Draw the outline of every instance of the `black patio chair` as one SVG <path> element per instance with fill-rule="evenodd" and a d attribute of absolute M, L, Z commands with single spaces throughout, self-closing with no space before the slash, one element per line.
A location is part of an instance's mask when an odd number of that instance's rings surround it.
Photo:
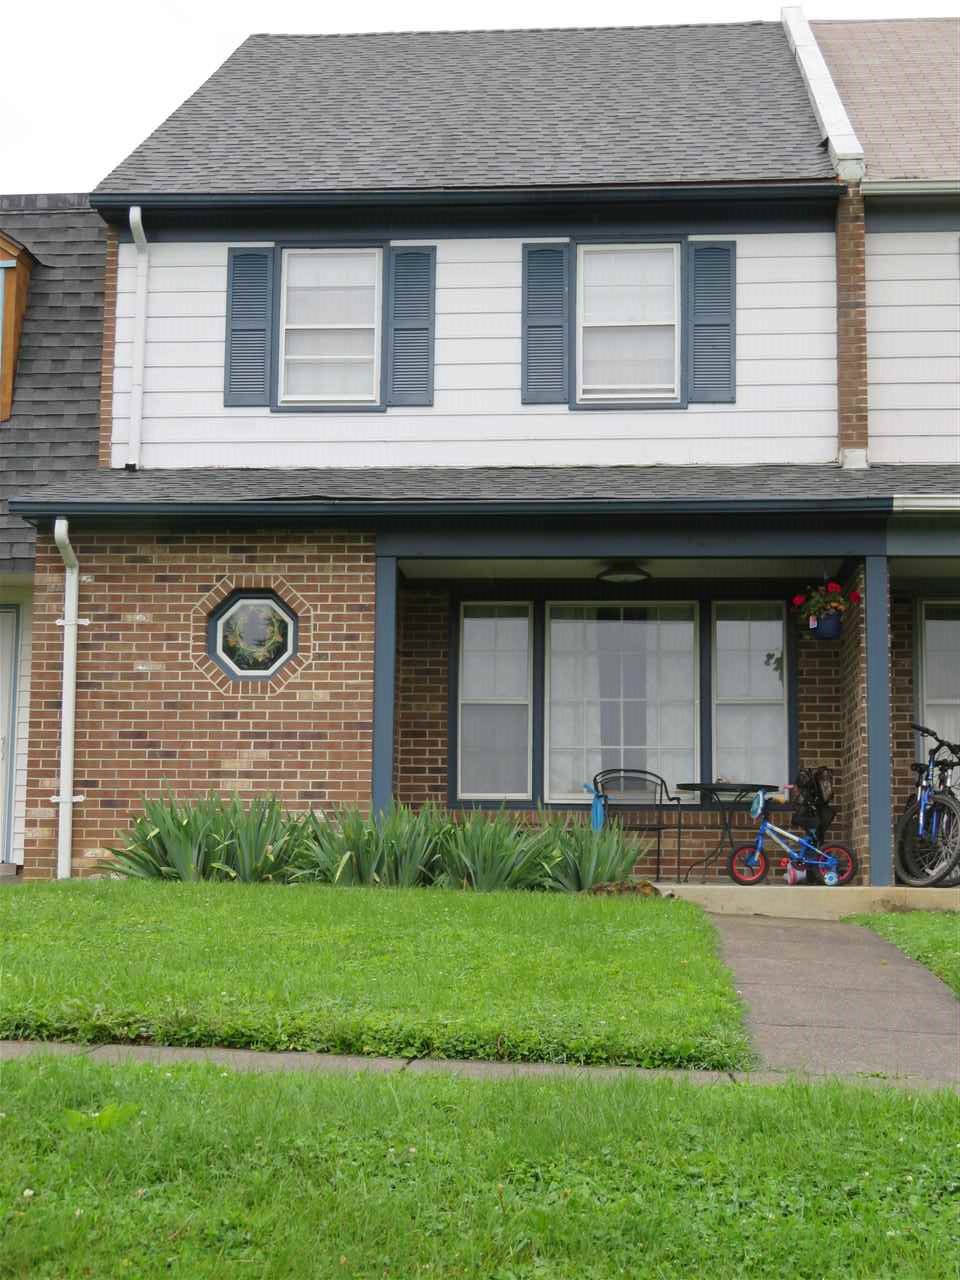
<path fill-rule="evenodd" d="M 625 829 L 647 833 L 655 833 L 657 838 L 656 867 L 656 878 L 659 882 L 661 871 L 663 834 L 676 830 L 677 842 L 677 865 L 679 869 L 682 826 L 681 797 L 672 795 L 664 778 L 650 771 L 631 769 L 608 769 L 600 772 L 593 778 L 593 788 L 602 798 L 605 816 L 610 807 L 629 809 L 643 808 L 656 810 L 656 821 L 630 826 Z M 675 810 L 676 822 L 669 821 Z"/>

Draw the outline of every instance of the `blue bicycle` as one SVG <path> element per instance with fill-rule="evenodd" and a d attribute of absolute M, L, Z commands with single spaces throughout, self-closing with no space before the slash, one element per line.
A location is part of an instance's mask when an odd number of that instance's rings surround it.
<path fill-rule="evenodd" d="M 960 769 L 960 744 L 947 741 L 930 729 L 914 723 L 911 727 L 922 736 L 933 740 L 934 745 L 928 750 L 926 762 L 912 765 L 917 777 L 916 796 L 907 806 L 898 824 L 895 849 L 895 865 L 898 880 L 911 887 L 950 886 L 957 883 L 960 864 L 960 800 L 951 787 L 953 770 Z"/>
<path fill-rule="evenodd" d="M 774 824 L 769 817 L 770 795 L 762 789 L 756 793 L 749 812 L 760 823 L 754 843 L 739 846 L 729 855 L 727 865 L 728 873 L 735 883 L 746 886 L 759 884 L 766 879 L 770 865 L 765 847 L 768 836 L 787 856 L 780 861 L 789 885 L 805 883 L 832 886 L 849 884 L 855 877 L 859 869 L 857 855 L 845 845 L 822 843 L 836 812 L 829 803 L 832 793 L 832 775 L 828 768 L 804 769 L 799 772 L 796 787 L 800 802 L 794 817 L 796 823 L 806 828 L 807 835 L 800 836 Z"/>

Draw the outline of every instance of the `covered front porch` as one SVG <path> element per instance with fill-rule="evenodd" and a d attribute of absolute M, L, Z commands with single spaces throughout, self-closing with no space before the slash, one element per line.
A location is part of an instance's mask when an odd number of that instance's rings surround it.
<path fill-rule="evenodd" d="M 834 773 L 836 815 L 830 837 L 857 850 L 861 882 L 880 887 L 893 883 L 893 825 L 913 782 L 909 766 L 919 745 L 910 722 L 934 718 L 944 734 L 960 733 L 960 557 L 946 555 L 946 539 L 919 525 L 898 532 L 895 546 L 886 525 L 853 517 L 828 521 L 812 512 L 801 519 L 720 513 L 685 520 L 543 519 L 535 527 L 510 520 L 380 532 L 377 543 L 374 751 L 374 805 L 435 803 L 445 807 L 588 812 L 592 777 L 604 768 L 636 768 L 663 776 L 671 795 L 681 794 L 679 843 L 671 830 L 652 838 L 637 869 L 645 875 L 715 883 L 726 879 L 721 812 L 708 796 L 676 788 L 727 779 L 781 785 L 794 779 L 799 768 L 826 766 Z M 827 580 L 854 594 L 838 639 L 825 640 L 798 621 L 791 598 Z M 653 825 L 655 813 L 641 808 L 617 811 L 629 828 Z M 749 839 L 753 821 L 742 807 L 732 819 L 736 841 Z"/>

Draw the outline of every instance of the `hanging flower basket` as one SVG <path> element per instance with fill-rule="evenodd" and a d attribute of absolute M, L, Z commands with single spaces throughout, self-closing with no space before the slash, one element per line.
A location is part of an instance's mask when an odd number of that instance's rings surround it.
<path fill-rule="evenodd" d="M 851 605 L 859 604 L 862 598 L 860 592 L 853 590 L 846 593 L 840 583 L 829 581 L 820 586 L 810 587 L 794 596 L 791 602 L 801 623 L 816 639 L 831 640 L 838 639 L 842 632 L 843 615 Z"/>

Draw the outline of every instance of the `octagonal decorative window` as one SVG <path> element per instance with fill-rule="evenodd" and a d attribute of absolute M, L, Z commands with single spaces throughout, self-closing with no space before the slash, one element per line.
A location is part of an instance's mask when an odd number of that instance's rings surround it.
<path fill-rule="evenodd" d="M 224 671 L 236 679 L 269 679 L 295 654 L 297 645 L 297 616 L 274 594 L 261 592 L 235 592 L 211 615 L 208 635 L 210 655 Z"/>

